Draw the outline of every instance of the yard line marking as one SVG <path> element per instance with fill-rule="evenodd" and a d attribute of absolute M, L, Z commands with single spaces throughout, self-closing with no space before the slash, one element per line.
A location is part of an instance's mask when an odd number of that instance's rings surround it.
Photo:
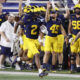
<path fill-rule="evenodd" d="M 4 71 L 0 71 L 0 74 L 11 75 L 17 75 L 15 76 L 20 75 L 28 75 L 32 76 L 33 75 L 34 76 L 38 76 L 38 73 L 36 72 L 16 72 Z M 76 78 L 80 78 L 80 75 L 78 74 L 61 74 L 53 73 L 49 73 L 48 77 L 49 76 L 56 77 L 69 77 Z"/>

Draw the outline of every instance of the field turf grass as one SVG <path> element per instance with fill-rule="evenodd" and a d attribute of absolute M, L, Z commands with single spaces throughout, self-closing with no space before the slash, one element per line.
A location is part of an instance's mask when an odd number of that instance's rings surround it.
<path fill-rule="evenodd" d="M 52 73 L 51 71 L 48 73 L 52 74 L 54 75 L 51 76 L 46 76 L 42 78 L 41 78 L 37 75 L 32 75 L 38 71 L 34 70 L 30 71 L 27 70 L 17 71 L 13 69 L 7 69 L 5 70 L 0 70 L 0 80 L 80 80 L 80 77 L 74 77 L 74 75 L 80 75 L 80 73 L 75 73 L 70 75 L 73 75 L 73 77 L 69 77 L 65 75 L 68 74 L 70 74 L 70 71 L 69 70 L 57 71 L 55 72 L 57 73 Z M 1 74 L 1 71 L 4 71 L 4 73 L 6 72 L 10 72 L 11 73 L 15 72 L 18 73 L 17 72 L 22 73 L 23 71 L 24 74 L 22 75 L 18 75 L 20 74 L 16 75 L 17 74 Z M 54 74 L 58 74 L 63 75 L 63 74 L 66 76 L 53 76 L 55 75 Z M 33 74 L 30 75 L 25 75 L 25 73 L 26 71 L 26 73 L 30 72 Z"/>
<path fill-rule="evenodd" d="M 62 77 L 52 77 L 48 76 L 41 78 L 37 76 L 28 76 L 24 75 L 26 76 L 23 76 L 19 75 L 21 76 L 17 75 L 0 75 L 0 80 L 80 80 L 80 78 L 74 78 Z"/>

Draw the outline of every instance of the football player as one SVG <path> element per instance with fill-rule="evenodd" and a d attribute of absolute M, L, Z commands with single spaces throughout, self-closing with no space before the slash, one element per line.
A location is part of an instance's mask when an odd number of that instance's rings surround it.
<path fill-rule="evenodd" d="M 45 43 L 45 53 L 43 61 L 44 65 L 43 63 L 43 69 L 45 70 L 47 68 L 48 64 L 47 65 L 50 55 L 51 52 L 52 54 L 52 60 L 53 70 L 54 68 L 56 58 L 57 48 L 57 40 L 58 42 L 57 36 L 59 32 L 60 29 L 62 33 L 65 37 L 66 42 L 67 44 L 68 39 L 67 41 L 67 36 L 65 31 L 63 27 L 62 28 L 62 24 L 61 19 L 57 18 L 57 15 L 55 11 L 53 11 L 55 10 L 51 11 L 51 14 L 50 14 L 51 4 L 49 1 L 47 5 L 46 17 L 45 18 L 47 30 L 48 31 L 48 35 L 46 36 Z"/>
<path fill-rule="evenodd" d="M 70 22 L 69 22 L 69 28 L 68 28 L 69 37 L 71 37 L 72 36 L 72 38 L 74 40 L 77 34 L 80 31 L 80 27 L 79 26 L 80 25 L 80 4 L 78 4 L 74 6 L 74 11 L 75 13 L 73 15 L 71 15 Z M 71 72 L 73 72 L 75 70 L 75 63 L 76 63 L 76 66 L 78 70 L 80 68 L 80 63 L 79 63 L 79 52 L 80 52 L 80 39 L 77 40 L 73 45 L 71 44 Z M 71 38 L 70 39 L 69 41 L 73 42 L 72 41 Z M 76 61 L 76 62 L 75 62 Z"/>
<path fill-rule="evenodd" d="M 35 55 L 35 62 L 39 72 L 39 76 L 42 77 L 47 75 L 47 73 L 43 72 L 40 66 L 40 62 L 39 53 L 38 48 L 39 50 L 39 45 L 38 38 L 40 27 L 42 23 L 41 22 L 38 18 L 38 15 L 34 13 L 34 12 L 38 13 L 37 12 L 36 8 L 35 8 L 31 10 L 29 9 L 26 10 L 30 13 L 32 13 L 28 15 L 26 14 L 23 19 L 16 24 L 15 29 L 15 33 L 18 27 L 18 25 L 25 25 L 26 27 L 25 32 L 26 32 L 25 36 L 26 34 L 26 40 L 25 38 L 26 42 L 26 45 L 28 49 L 30 52 L 29 51 L 26 57 L 19 57 L 15 60 L 20 61 L 26 61 L 32 59 Z"/>
<path fill-rule="evenodd" d="M 58 40 L 57 43 L 58 46 L 57 47 L 58 61 L 59 65 L 58 66 L 59 69 L 57 70 L 62 70 L 63 57 L 63 48 L 64 40 L 64 36 L 61 32 L 60 29 L 57 37 Z M 70 12 L 69 14 L 69 9 L 67 7 L 66 14 L 59 14 L 59 10 L 60 11 L 56 6 L 55 10 L 57 14 L 57 18 L 61 19 L 62 23 L 62 25 L 64 28 L 65 30 L 65 19 L 69 18 Z M 55 66 L 55 65 L 54 64 L 54 66 Z"/>

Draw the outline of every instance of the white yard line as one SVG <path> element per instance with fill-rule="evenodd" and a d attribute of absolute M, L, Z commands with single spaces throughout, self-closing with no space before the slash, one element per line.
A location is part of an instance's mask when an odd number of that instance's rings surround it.
<path fill-rule="evenodd" d="M 0 74 L 11 75 L 15 75 L 18 76 L 16 75 L 20 76 L 18 75 L 26 76 L 24 75 L 29 75 L 32 76 L 30 75 L 37 76 L 38 76 L 38 73 L 34 72 L 14 72 L 4 71 L 0 71 Z M 49 76 L 58 77 L 67 77 L 71 78 L 69 77 L 74 78 L 80 78 L 80 75 L 78 74 L 79 75 L 75 74 L 59 74 L 49 73 L 48 77 Z"/>
<path fill-rule="evenodd" d="M 43 3 L 41 2 L 46 3 L 49 1 L 31 1 L 31 3 Z M 9 3 L 19 3 L 19 1 L 6 1 Z M 23 3 L 26 3 L 26 1 L 23 1 Z"/>

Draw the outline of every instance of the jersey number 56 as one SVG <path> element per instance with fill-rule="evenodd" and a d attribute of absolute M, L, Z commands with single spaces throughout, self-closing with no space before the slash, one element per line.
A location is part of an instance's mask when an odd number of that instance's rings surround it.
<path fill-rule="evenodd" d="M 79 29 L 80 31 L 80 21 L 72 21 L 73 30 L 74 29 Z"/>

